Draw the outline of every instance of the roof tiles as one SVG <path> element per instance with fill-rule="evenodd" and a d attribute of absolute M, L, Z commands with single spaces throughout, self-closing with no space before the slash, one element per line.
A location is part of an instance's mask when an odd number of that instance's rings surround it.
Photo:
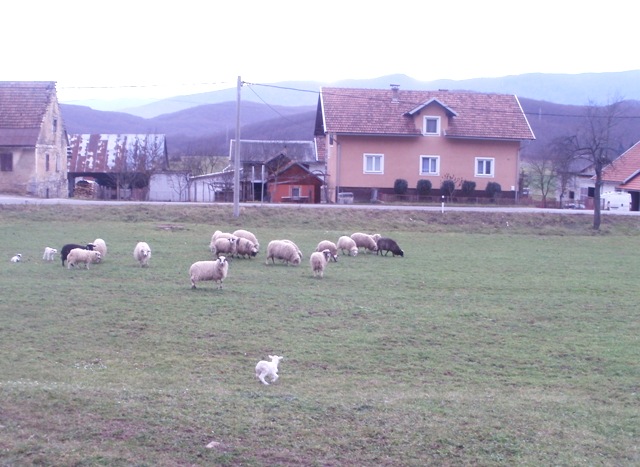
<path fill-rule="evenodd" d="M 445 106 L 447 111 L 455 113 L 451 116 L 446 135 L 450 137 L 488 139 L 527 140 L 536 139 L 516 96 L 504 94 L 490 94 L 462 91 L 448 91 L 444 90 L 432 91 L 359 89 L 345 88 L 321 88 L 321 101 L 324 120 L 324 131 L 344 134 L 418 136 L 420 132 L 409 113 L 430 101 Z"/>
<path fill-rule="evenodd" d="M 48 107 L 54 98 L 55 94 L 55 82 L 45 81 L 1 81 L 0 86 L 0 145 L 35 145 Z"/>

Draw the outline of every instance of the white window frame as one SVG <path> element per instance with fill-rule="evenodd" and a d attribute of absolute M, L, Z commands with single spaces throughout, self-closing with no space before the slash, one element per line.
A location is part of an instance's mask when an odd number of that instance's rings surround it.
<path fill-rule="evenodd" d="M 434 155 L 421 155 L 419 161 L 419 175 L 428 176 L 438 176 L 440 173 L 440 156 Z M 435 160 L 435 171 L 426 171 L 428 172 L 423 171 L 424 163 L 424 159 L 430 159 Z M 428 164 L 431 166 L 431 163 Z"/>
<path fill-rule="evenodd" d="M 487 157 L 476 157 L 475 160 L 474 172 L 476 177 L 480 177 L 493 178 L 495 175 L 495 158 Z M 481 173 L 478 169 L 478 167 L 481 162 L 483 163 L 483 170 Z M 490 169 L 487 174 L 486 167 L 488 161 L 490 164 Z"/>
<path fill-rule="evenodd" d="M 428 136 L 440 136 L 441 128 L 441 118 L 438 116 L 430 116 L 428 115 L 423 117 L 423 126 L 422 131 L 423 135 Z M 434 132 L 428 132 L 427 129 L 428 127 L 427 122 L 429 121 L 436 121 L 436 131 Z"/>
<path fill-rule="evenodd" d="M 363 153 L 363 174 L 384 174 L 384 154 L 368 153 Z M 370 160 L 379 159 L 379 170 L 375 170 L 375 164 L 373 164 L 374 168 L 370 171 L 367 167 L 367 162 L 370 158 Z"/>

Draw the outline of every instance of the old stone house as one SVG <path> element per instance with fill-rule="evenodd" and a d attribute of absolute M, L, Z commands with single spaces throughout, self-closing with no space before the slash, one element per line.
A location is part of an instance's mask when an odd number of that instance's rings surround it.
<path fill-rule="evenodd" d="M 43 81 L 6 81 L 0 83 L 0 192 L 46 198 L 64 198 L 68 197 L 67 182 L 67 152 L 68 142 L 57 97 L 55 82 Z"/>

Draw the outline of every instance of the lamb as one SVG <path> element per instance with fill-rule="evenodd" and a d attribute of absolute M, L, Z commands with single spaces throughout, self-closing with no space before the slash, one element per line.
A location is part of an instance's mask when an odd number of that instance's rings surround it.
<path fill-rule="evenodd" d="M 73 248 L 69 253 L 67 257 L 67 268 L 70 269 L 78 264 L 83 263 L 85 264 L 86 269 L 89 269 L 89 264 L 93 262 L 99 262 L 101 255 L 99 251 L 95 250 L 89 250 L 82 248 Z"/>
<path fill-rule="evenodd" d="M 19 252 L 10 259 L 10 262 L 15 263 L 21 262 L 22 255 Z"/>
<path fill-rule="evenodd" d="M 365 252 L 368 250 L 373 252 L 377 250 L 377 246 L 376 242 L 372 236 L 368 234 L 357 232 L 359 233 L 354 233 L 350 236 L 355 242 L 358 249 L 361 247 L 365 248 Z"/>
<path fill-rule="evenodd" d="M 237 237 L 225 238 L 227 237 L 218 237 L 210 246 L 212 254 L 218 257 L 222 254 L 232 256 L 236 253 L 236 245 Z"/>
<path fill-rule="evenodd" d="M 324 250 L 329 250 L 331 259 L 335 262 L 337 262 L 338 258 L 337 252 L 337 248 L 336 244 L 328 240 L 324 240 L 320 242 L 319 243 L 315 251 L 317 252 L 321 252 Z"/>
<path fill-rule="evenodd" d="M 377 249 L 376 254 L 382 255 L 382 252 L 385 251 L 384 255 L 386 256 L 390 251 L 394 257 L 397 255 L 403 257 L 404 253 L 395 240 L 385 237 L 381 237 L 377 242 L 378 251 Z"/>
<path fill-rule="evenodd" d="M 243 237 L 237 237 L 236 246 L 235 244 L 236 252 L 237 257 L 243 257 L 248 256 L 249 258 L 257 256 L 258 251 L 257 246 L 251 241 Z"/>
<path fill-rule="evenodd" d="M 50 247 L 45 247 L 42 259 L 46 261 L 52 261 L 54 260 L 54 256 L 58 251 L 57 249 Z"/>
<path fill-rule="evenodd" d="M 140 267 L 148 267 L 151 256 L 151 250 L 149 245 L 145 242 L 138 242 L 135 247 L 133 252 L 133 256 L 135 260 L 139 263 Z"/>
<path fill-rule="evenodd" d="M 332 255 L 329 249 L 326 249 L 321 252 L 313 252 L 310 257 L 310 264 L 314 277 L 324 278 L 323 277 L 324 270 L 330 259 Z"/>
<path fill-rule="evenodd" d="M 91 243 L 87 243 L 86 245 L 74 244 L 64 244 L 60 251 L 62 264 L 63 268 L 65 266 L 65 262 L 70 251 L 73 249 L 77 248 L 89 250 L 93 250 L 95 246 Z"/>
<path fill-rule="evenodd" d="M 255 372 L 256 377 L 265 385 L 270 385 L 264 378 L 270 378 L 273 384 L 278 378 L 278 363 L 285 357 L 273 355 L 269 355 L 270 361 L 266 361 L 262 360 L 256 365 Z"/>
<path fill-rule="evenodd" d="M 104 259 L 107 253 L 107 246 L 104 240 L 100 238 L 98 238 L 93 242 L 94 248 L 94 250 L 98 250 L 101 254 L 101 261 Z"/>
<path fill-rule="evenodd" d="M 239 229 L 235 231 L 234 230 L 233 235 L 240 238 L 244 238 L 252 242 L 258 250 L 259 252 L 259 247 L 260 247 L 259 243 L 256 237 L 252 232 L 242 229 Z"/>
<path fill-rule="evenodd" d="M 351 237 L 347 236 L 341 236 L 338 240 L 337 244 L 337 248 L 341 249 L 343 256 L 346 250 L 350 256 L 357 256 L 359 250 L 355 242 Z"/>
<path fill-rule="evenodd" d="M 294 243 L 283 240 L 273 240 L 268 244 L 267 251 L 267 256 L 265 264 L 269 264 L 268 261 L 270 258 L 275 265 L 275 259 L 279 259 L 288 264 L 299 265 L 301 260 L 299 252 Z"/>
<path fill-rule="evenodd" d="M 228 273 L 228 264 L 229 264 L 224 256 L 220 256 L 216 260 L 208 261 L 200 261 L 193 263 L 190 267 L 189 271 L 192 289 L 196 289 L 196 283 L 200 281 L 210 280 L 219 283 L 219 289 L 223 289 L 223 282 Z"/>

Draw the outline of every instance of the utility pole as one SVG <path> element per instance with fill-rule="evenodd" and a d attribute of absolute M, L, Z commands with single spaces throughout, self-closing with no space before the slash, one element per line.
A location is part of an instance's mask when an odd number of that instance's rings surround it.
<path fill-rule="evenodd" d="M 237 102 L 236 125 L 235 137 L 236 143 L 234 149 L 234 205 L 233 214 L 235 218 L 239 217 L 240 209 L 239 211 L 240 189 L 240 181 L 239 174 L 241 165 L 240 162 L 240 119 L 241 97 L 241 90 L 242 84 L 241 77 L 238 75 L 237 86 Z"/>

